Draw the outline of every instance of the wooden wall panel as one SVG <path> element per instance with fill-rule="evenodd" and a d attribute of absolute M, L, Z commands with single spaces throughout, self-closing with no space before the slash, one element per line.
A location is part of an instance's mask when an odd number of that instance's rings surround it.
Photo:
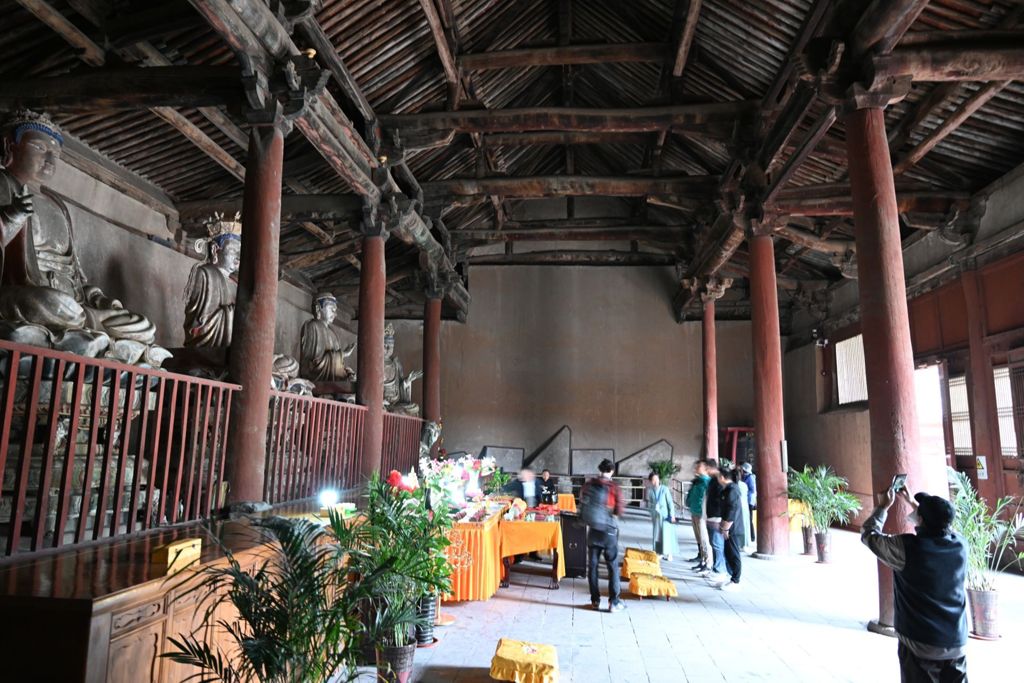
<path fill-rule="evenodd" d="M 987 334 L 994 334 L 1024 327 L 1024 253 L 1020 253 L 984 267 L 980 273 L 985 301 Z"/>
<path fill-rule="evenodd" d="M 936 298 L 942 344 L 945 349 L 968 345 L 968 332 L 966 302 L 961 283 L 959 280 L 936 289 L 933 293 Z"/>
<path fill-rule="evenodd" d="M 942 349 L 942 338 L 937 299 L 935 292 L 929 292 L 909 302 L 909 312 L 913 350 L 915 354 L 926 354 Z"/>

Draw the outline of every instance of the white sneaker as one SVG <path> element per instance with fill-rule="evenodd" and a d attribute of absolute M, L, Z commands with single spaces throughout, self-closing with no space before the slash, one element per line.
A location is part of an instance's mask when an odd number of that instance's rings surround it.
<path fill-rule="evenodd" d="M 731 579 L 717 586 L 720 591 L 730 592 L 736 592 L 741 589 L 739 583 L 733 582 Z"/>
<path fill-rule="evenodd" d="M 728 576 L 724 574 L 712 571 L 708 574 L 705 577 L 709 583 L 715 584 L 719 584 L 731 580 Z"/>

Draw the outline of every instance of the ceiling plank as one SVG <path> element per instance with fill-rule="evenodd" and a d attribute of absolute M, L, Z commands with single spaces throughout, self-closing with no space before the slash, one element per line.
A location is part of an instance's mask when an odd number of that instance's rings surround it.
<path fill-rule="evenodd" d="M 461 55 L 456 59 L 460 69 L 477 71 L 540 66 L 573 65 L 627 62 L 660 62 L 665 60 L 670 51 L 670 46 L 664 43 L 647 42 L 643 43 L 619 43 L 595 45 L 569 45 L 550 47 L 519 49 Z"/>

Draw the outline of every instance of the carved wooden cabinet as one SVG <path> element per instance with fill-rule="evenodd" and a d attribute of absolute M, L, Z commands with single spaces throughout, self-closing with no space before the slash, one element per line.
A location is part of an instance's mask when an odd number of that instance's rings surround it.
<path fill-rule="evenodd" d="M 141 538 L 128 539 L 0 565 L 0 679 L 5 681 L 71 683 L 179 683 L 197 671 L 158 656 L 172 649 L 167 637 L 191 633 L 228 653 L 232 650 L 221 629 L 211 626 L 200 632 L 208 603 L 180 577 L 152 577 L 148 561 L 153 547 L 191 536 L 203 537 L 203 567 L 226 561 L 213 536 L 203 528 L 195 527 L 172 530 Z M 227 522 L 218 524 L 213 530 L 244 565 L 254 563 L 261 552 L 257 537 L 245 523 Z M 230 605 L 221 605 L 215 617 L 230 617 Z"/>

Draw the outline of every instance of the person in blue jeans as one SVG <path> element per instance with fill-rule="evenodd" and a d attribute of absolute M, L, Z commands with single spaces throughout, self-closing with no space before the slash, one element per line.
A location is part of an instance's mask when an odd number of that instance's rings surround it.
<path fill-rule="evenodd" d="M 588 526 L 587 540 L 588 550 L 588 581 L 592 606 L 596 611 L 600 604 L 598 565 L 602 555 L 609 575 L 608 582 L 609 612 L 618 612 L 626 607 L 620 596 L 620 576 L 618 550 L 618 519 L 624 512 L 624 501 L 621 489 L 612 478 L 614 464 L 605 458 L 598 467 L 600 474 L 586 482 L 581 492 L 581 516 Z"/>
<path fill-rule="evenodd" d="M 708 529 L 712 550 L 713 562 L 710 570 L 706 568 L 697 570 L 701 576 L 715 575 L 715 578 L 720 578 L 725 575 L 725 540 L 720 528 L 721 522 L 721 497 L 722 489 L 718 479 L 719 469 L 718 461 L 714 459 L 707 459 L 706 471 L 710 478 L 707 491 L 705 505 Z"/>

